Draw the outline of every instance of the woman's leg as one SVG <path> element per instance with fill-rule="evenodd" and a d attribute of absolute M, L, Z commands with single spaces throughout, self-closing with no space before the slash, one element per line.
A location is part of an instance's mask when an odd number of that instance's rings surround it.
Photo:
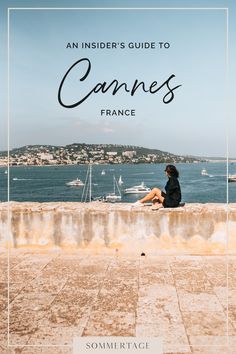
<path fill-rule="evenodd" d="M 156 205 L 161 203 L 157 196 L 155 196 L 152 200 L 153 205 Z"/>
<path fill-rule="evenodd" d="M 139 201 L 139 202 L 144 203 L 151 200 L 155 197 L 159 197 L 158 198 L 162 204 L 163 200 L 164 202 L 164 199 L 161 194 L 161 190 L 157 188 L 152 189 L 145 197 L 140 200 Z"/>

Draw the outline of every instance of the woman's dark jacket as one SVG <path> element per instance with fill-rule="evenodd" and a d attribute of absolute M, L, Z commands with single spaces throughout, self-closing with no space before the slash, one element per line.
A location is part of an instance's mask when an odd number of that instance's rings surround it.
<path fill-rule="evenodd" d="M 181 200 L 181 191 L 179 182 L 177 177 L 173 176 L 170 177 L 169 177 L 168 181 L 165 187 L 165 189 L 166 193 L 162 192 L 162 196 L 164 197 L 163 206 L 166 207 L 178 207 Z"/>

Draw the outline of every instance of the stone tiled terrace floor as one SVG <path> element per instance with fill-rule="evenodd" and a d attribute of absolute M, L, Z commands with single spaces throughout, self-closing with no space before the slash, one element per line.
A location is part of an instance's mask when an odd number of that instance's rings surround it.
<path fill-rule="evenodd" d="M 43 251 L 29 250 L 13 250 L 10 254 L 10 306 L 9 310 L 10 326 L 10 346 L 7 350 L 7 252 L 0 252 L 1 285 L 0 302 L 1 315 L 0 320 L 0 353 L 24 353 L 67 354 L 72 353 L 72 337 L 80 336 L 162 336 L 164 343 L 164 353 L 194 353 L 198 354 L 223 353 L 236 353 L 236 257 L 212 256 L 149 256 L 143 257 L 131 255 L 105 254 L 94 254 L 83 251 Z"/>

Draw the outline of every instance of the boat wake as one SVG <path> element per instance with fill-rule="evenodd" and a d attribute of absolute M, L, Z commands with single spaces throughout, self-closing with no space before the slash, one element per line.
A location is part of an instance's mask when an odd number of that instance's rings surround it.
<path fill-rule="evenodd" d="M 33 180 L 32 178 L 15 178 L 17 177 L 11 179 L 14 181 L 20 181 Z"/>
<path fill-rule="evenodd" d="M 154 172 L 147 172 L 145 173 L 135 173 L 131 175 L 152 175 L 156 173 Z"/>

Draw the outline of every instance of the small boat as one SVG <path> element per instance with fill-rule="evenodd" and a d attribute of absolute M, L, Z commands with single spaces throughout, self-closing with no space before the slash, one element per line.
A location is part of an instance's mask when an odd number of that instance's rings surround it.
<path fill-rule="evenodd" d="M 236 174 L 232 175 L 229 175 L 228 178 L 228 182 L 236 182 Z"/>
<path fill-rule="evenodd" d="M 106 202 L 110 202 L 115 203 L 113 202 L 121 201 L 121 196 L 119 195 L 114 194 L 116 193 L 111 193 L 107 195 L 106 194 L 105 200 Z"/>
<path fill-rule="evenodd" d="M 14 181 L 19 180 L 17 179 L 19 178 L 15 177 L 11 179 Z"/>
<path fill-rule="evenodd" d="M 66 185 L 69 186 L 84 186 L 84 184 L 81 180 L 77 178 L 77 179 L 70 182 L 67 182 Z"/>
<path fill-rule="evenodd" d="M 122 176 L 120 175 L 118 182 L 119 185 L 122 185 L 124 183 L 122 179 Z"/>
<path fill-rule="evenodd" d="M 105 175 L 106 174 L 105 170 L 102 170 L 101 175 Z"/>
<path fill-rule="evenodd" d="M 6 170 L 5 169 L 4 174 L 8 174 L 8 171 Z"/>
<path fill-rule="evenodd" d="M 202 169 L 201 171 L 201 175 L 206 176 L 208 176 L 207 170 L 206 169 Z"/>
<path fill-rule="evenodd" d="M 143 194 L 147 193 L 151 191 L 151 189 L 144 184 L 144 183 L 143 181 L 140 185 L 134 186 L 130 188 L 128 188 L 124 190 L 124 194 Z"/>
<path fill-rule="evenodd" d="M 121 193 L 117 182 L 115 176 L 113 176 L 113 181 L 114 191 L 105 196 L 104 201 L 108 202 L 112 202 L 113 203 L 119 201 L 121 201 Z M 118 196 L 116 193 L 116 188 L 118 192 Z"/>

